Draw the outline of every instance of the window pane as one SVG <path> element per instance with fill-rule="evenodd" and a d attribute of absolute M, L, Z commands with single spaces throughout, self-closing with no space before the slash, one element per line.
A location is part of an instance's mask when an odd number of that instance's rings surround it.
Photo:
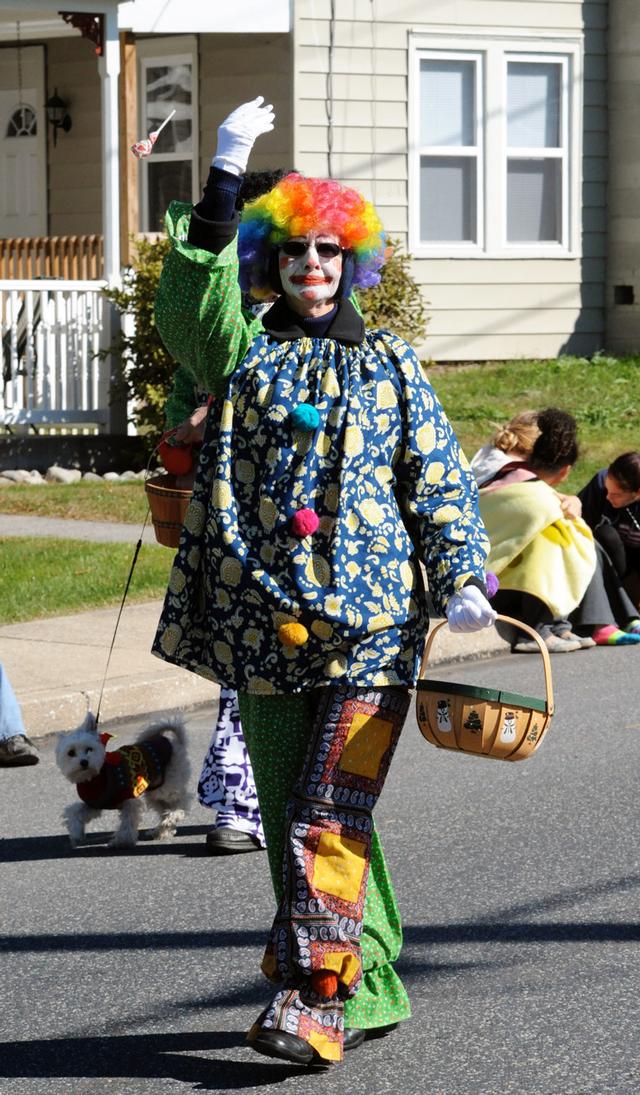
<path fill-rule="evenodd" d="M 422 157 L 420 172 L 421 238 L 424 242 L 475 242 L 477 238 L 476 215 L 476 161 L 474 157 L 448 157 Z"/>
<path fill-rule="evenodd" d="M 541 242 L 548 241 L 561 242 L 561 160 L 540 161 L 509 160 L 507 174 L 507 238 L 509 242 Z"/>
<path fill-rule="evenodd" d="M 561 67 L 558 63 L 509 62 L 507 95 L 508 147 L 560 147 L 560 115 Z"/>
<path fill-rule="evenodd" d="M 173 66 L 161 65 L 146 68 L 147 126 L 148 132 L 158 128 L 174 108 L 176 112 L 171 122 L 162 130 L 155 147 L 159 152 L 175 152 L 191 155 L 192 116 L 191 65 L 186 64 Z"/>
<path fill-rule="evenodd" d="M 429 146 L 475 146 L 475 62 L 450 60 L 421 60 L 420 93 L 421 144 Z"/>
<path fill-rule="evenodd" d="M 175 199 L 190 202 L 192 198 L 192 172 L 191 161 L 181 161 L 159 162 L 155 161 L 151 158 L 148 162 L 148 173 L 149 231 L 162 231 L 165 213 L 170 202 Z"/>

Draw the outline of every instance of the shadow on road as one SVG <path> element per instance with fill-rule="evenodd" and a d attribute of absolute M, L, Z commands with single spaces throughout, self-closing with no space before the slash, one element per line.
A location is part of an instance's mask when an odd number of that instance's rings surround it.
<path fill-rule="evenodd" d="M 14 1043 L 0 1043 L 0 1078 L 127 1079 L 171 1079 L 191 1084 L 201 1091 L 239 1090 L 281 1082 L 295 1075 L 303 1076 L 308 1073 L 304 1069 L 261 1060 L 244 1045 L 244 1032 L 208 1032 L 49 1039 Z M 193 1056 L 188 1054 L 213 1053 L 230 1049 L 242 1051 L 248 1060 Z"/>
<path fill-rule="evenodd" d="M 36 953 L 59 952 L 111 951 L 166 950 L 173 951 L 183 949 L 191 950 L 232 947 L 264 946 L 266 931 L 211 930 L 187 932 L 157 932 L 87 933 L 80 935 L 68 934 L 0 935 L 0 952 L 27 952 Z"/>
<path fill-rule="evenodd" d="M 186 841 L 180 838 L 207 834 L 211 825 L 179 827 L 176 840 L 157 842 L 146 841 L 145 830 L 141 831 L 140 842 L 132 849 L 115 849 L 106 846 L 114 830 L 89 832 L 85 843 L 73 850 L 66 834 L 47 836 L 7 838 L 0 840 L 0 863 L 39 861 L 70 858 L 99 858 L 109 856 L 133 856 L 170 855 L 184 857 L 203 856 L 208 855 L 204 841 Z"/>
<path fill-rule="evenodd" d="M 532 921 L 492 922 L 409 925 L 403 930 L 406 950 L 403 956 L 406 968 L 412 966 L 411 947 L 473 943 L 501 943 L 520 944 L 546 942 L 640 942 L 640 922 L 618 921 L 566 921 L 538 922 Z M 81 935 L 65 934 L 0 935 L 0 953 L 96 952 L 153 950 L 157 951 L 204 950 L 219 948 L 259 947 L 264 944 L 265 931 L 212 930 L 207 932 L 90 933 Z"/>

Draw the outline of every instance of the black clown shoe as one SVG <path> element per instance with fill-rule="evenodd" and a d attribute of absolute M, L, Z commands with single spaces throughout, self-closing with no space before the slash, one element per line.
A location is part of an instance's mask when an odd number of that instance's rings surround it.
<path fill-rule="evenodd" d="M 248 1038 L 248 1045 L 257 1052 L 263 1055 L 292 1063 L 320 1069 L 333 1067 L 333 1062 L 323 1059 L 309 1043 L 297 1036 L 284 1031 L 268 1029 L 259 1031 L 254 1037 Z"/>
<path fill-rule="evenodd" d="M 372 1040 L 386 1036 L 393 1032 L 397 1027 L 397 1022 L 380 1027 L 364 1029 L 355 1027 L 344 1029 L 344 1052 L 357 1048 L 367 1040 Z"/>
<path fill-rule="evenodd" d="M 261 843 L 256 837 L 248 833 L 224 827 L 211 829 L 206 835 L 206 850 L 210 855 L 219 856 L 224 856 L 242 854 L 263 850 Z"/>

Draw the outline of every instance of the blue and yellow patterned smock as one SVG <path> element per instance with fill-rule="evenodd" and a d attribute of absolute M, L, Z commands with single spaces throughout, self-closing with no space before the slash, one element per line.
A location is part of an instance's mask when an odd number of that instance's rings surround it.
<path fill-rule="evenodd" d="M 470 578 L 483 579 L 488 542 L 478 511 L 476 483 L 447 419 L 410 345 L 387 330 L 366 331 L 350 302 L 341 302 L 337 318 L 324 338 L 296 337 L 291 314 L 281 300 L 260 321 L 247 318 L 241 309 L 235 240 L 217 256 L 187 243 L 188 207 L 174 202 L 167 218 L 173 248 L 165 263 L 156 304 L 157 325 L 168 350 L 181 362 L 182 380 L 220 394 L 211 411 L 196 480 L 153 649 L 162 658 L 249 694 L 295 693 L 347 679 L 361 686 L 415 683 L 428 622 L 422 562 L 437 611 Z M 298 525 L 301 509 L 310 520 L 311 533 Z"/>

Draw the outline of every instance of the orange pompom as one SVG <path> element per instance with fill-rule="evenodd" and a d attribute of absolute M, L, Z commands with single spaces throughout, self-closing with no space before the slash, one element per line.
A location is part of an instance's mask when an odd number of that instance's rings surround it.
<path fill-rule="evenodd" d="M 302 624 L 295 622 L 289 622 L 281 625 L 278 629 L 278 638 L 284 646 L 291 647 L 296 647 L 304 645 L 308 641 L 309 635 L 307 628 Z"/>
<path fill-rule="evenodd" d="M 326 999 L 330 999 L 336 996 L 338 991 L 338 978 L 336 973 L 332 971 L 321 969 L 312 973 L 311 980 L 312 987 L 317 994 Z"/>

